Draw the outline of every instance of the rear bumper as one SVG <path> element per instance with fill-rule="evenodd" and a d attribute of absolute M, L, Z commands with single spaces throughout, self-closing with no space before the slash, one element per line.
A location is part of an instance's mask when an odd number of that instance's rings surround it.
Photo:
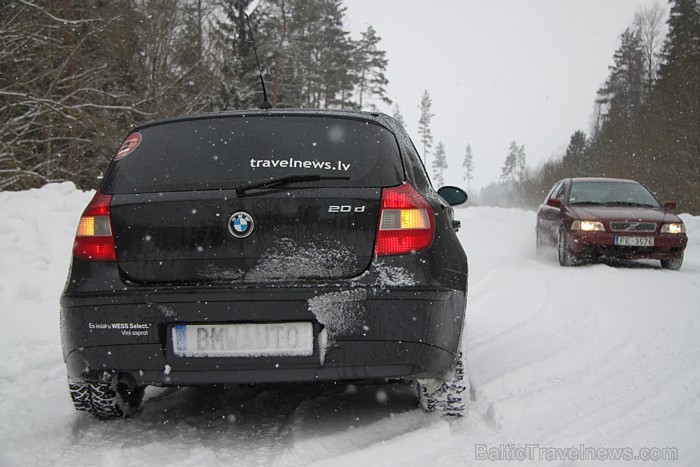
<path fill-rule="evenodd" d="M 64 357 L 70 380 L 106 381 L 114 375 L 128 373 L 139 384 L 168 385 L 195 385 L 224 383 L 278 382 L 391 378 L 440 377 L 450 370 L 458 353 L 465 313 L 465 293 L 451 289 L 407 287 L 389 289 L 364 286 L 348 287 L 327 287 L 315 288 L 283 288 L 192 289 L 184 288 L 122 290 L 109 296 L 84 294 L 63 295 L 61 302 L 61 327 Z M 173 351 L 171 329 L 174 324 L 214 323 L 221 324 L 283 322 L 306 321 L 314 324 L 314 355 L 302 357 L 188 358 L 176 356 Z"/>
<path fill-rule="evenodd" d="M 682 257 L 687 243 L 687 236 L 683 235 L 647 234 L 639 234 L 639 236 L 654 236 L 654 247 L 646 247 L 619 246 L 615 244 L 615 237 L 621 235 L 610 232 L 580 233 L 582 232 L 567 232 L 567 242 L 569 247 L 574 254 L 595 257 L 601 256 L 625 259 L 673 259 Z"/>

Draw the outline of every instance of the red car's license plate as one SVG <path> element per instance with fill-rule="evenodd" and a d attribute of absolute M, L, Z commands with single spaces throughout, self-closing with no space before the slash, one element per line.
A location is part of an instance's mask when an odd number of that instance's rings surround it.
<path fill-rule="evenodd" d="M 615 245 L 620 246 L 627 246 L 650 247 L 654 247 L 654 237 L 648 236 L 615 236 Z"/>

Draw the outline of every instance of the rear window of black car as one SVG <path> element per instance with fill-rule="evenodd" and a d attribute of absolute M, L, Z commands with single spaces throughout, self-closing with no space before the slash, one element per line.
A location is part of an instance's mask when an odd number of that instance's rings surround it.
<path fill-rule="evenodd" d="M 403 168 L 397 142 L 393 133 L 382 126 L 366 121 L 347 118 L 296 116 L 228 116 L 169 122 L 139 129 L 130 139 L 138 142 L 136 148 L 120 159 L 115 158 L 106 175 L 101 188 L 102 193 L 114 194 L 196 190 L 229 189 L 251 182 L 292 175 L 316 175 L 334 177 L 348 177 L 348 180 L 323 180 L 299 184 L 294 186 L 347 187 L 378 187 L 395 186 L 404 180 Z"/>

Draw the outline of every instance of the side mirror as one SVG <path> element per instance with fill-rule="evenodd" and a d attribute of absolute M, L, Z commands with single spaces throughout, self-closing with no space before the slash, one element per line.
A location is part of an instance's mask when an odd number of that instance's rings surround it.
<path fill-rule="evenodd" d="M 675 210 L 677 206 L 677 203 L 674 201 L 665 201 L 663 205 L 665 210 Z"/>
<path fill-rule="evenodd" d="M 468 196 L 466 192 L 458 187 L 450 186 L 441 187 L 437 192 L 446 202 L 452 206 L 459 205 L 464 203 L 468 200 Z"/>
<path fill-rule="evenodd" d="M 551 198 L 547 200 L 546 204 L 549 206 L 557 208 L 561 208 L 562 204 L 561 200 L 557 198 Z"/>

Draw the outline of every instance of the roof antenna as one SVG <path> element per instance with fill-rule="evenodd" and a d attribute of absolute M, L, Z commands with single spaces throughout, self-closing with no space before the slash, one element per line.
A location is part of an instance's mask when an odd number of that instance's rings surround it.
<path fill-rule="evenodd" d="M 272 108 L 272 105 L 269 101 L 267 95 L 262 71 L 258 57 L 257 50 L 255 42 L 252 28 L 250 22 L 249 15 L 246 13 L 245 15 L 249 29 L 254 50 L 256 61 L 258 69 L 263 92 L 263 102 L 260 108 L 266 110 Z"/>

